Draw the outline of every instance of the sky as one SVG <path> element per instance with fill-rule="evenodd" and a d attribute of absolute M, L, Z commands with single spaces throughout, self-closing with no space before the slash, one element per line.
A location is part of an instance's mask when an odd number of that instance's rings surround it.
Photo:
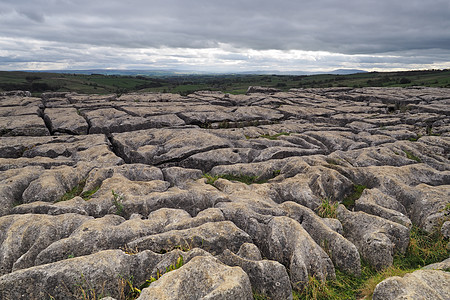
<path fill-rule="evenodd" d="M 314 72 L 329 71 L 337 69 L 359 69 L 369 71 L 388 71 L 422 69 L 450 69 L 450 0 L 444 0 L 270 0 L 126 0 L 0 0 L 0 70 L 161 69 L 194 70 L 212 72 L 275 71 L 290 72 L 299 71 Z"/>

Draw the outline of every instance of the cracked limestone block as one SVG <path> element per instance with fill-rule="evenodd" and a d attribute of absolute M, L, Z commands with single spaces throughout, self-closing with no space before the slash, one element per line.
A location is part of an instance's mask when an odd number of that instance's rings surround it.
<path fill-rule="evenodd" d="M 67 166 L 60 166 L 49 170 L 45 170 L 39 177 L 30 183 L 23 193 L 22 200 L 25 203 L 29 203 L 37 201 L 53 202 L 60 201 L 63 195 L 75 187 L 87 176 L 89 170 L 83 167 L 75 168 Z"/>
<path fill-rule="evenodd" d="M 228 266 L 239 266 L 246 272 L 249 277 L 253 290 L 262 295 L 264 295 L 272 299 L 293 299 L 291 285 L 289 277 L 285 267 L 278 262 L 269 260 L 249 260 L 241 257 L 226 249 L 222 254 L 216 257 L 217 258 Z"/>
<path fill-rule="evenodd" d="M 132 248 L 152 250 L 156 252 L 169 251 L 179 246 L 189 248 L 199 247 L 213 254 L 221 254 L 225 249 L 229 249 L 235 252 L 237 252 L 243 243 L 251 242 L 252 240 L 248 234 L 229 221 L 214 222 L 206 223 L 197 227 L 180 230 L 173 230 L 159 234 L 151 235 L 137 239 L 128 243 L 128 247 Z"/>
<path fill-rule="evenodd" d="M 15 116 L 4 117 L 0 117 L 0 136 L 46 136 L 51 135 L 45 124 L 43 119 L 36 115 L 24 115 L 19 117 Z"/>
<path fill-rule="evenodd" d="M 2 275 L 17 270 L 31 267 L 35 265 L 35 260 L 39 253 L 52 243 L 68 236 L 83 223 L 93 218 L 76 214 L 67 214 L 56 216 L 33 214 L 27 214 L 25 215 L 11 215 L 0 217 L 0 275 Z"/>
<path fill-rule="evenodd" d="M 247 274 L 239 267 L 230 267 L 223 264 L 213 257 L 207 257 L 197 256 L 180 268 L 163 275 L 160 279 L 150 285 L 150 287 L 144 289 L 138 299 L 143 300 L 171 300 L 206 299 L 241 300 L 249 300 L 253 299 L 251 284 Z"/>
<path fill-rule="evenodd" d="M 132 255 L 127 254 L 121 250 L 106 250 L 90 255 L 72 258 L 44 265 L 36 266 L 6 274 L 0 277 L 0 299 L 45 299 L 50 296 L 57 300 L 83 298 L 83 293 L 92 292 L 96 295 L 107 294 L 118 299 L 120 295 L 119 286 L 128 286 L 126 280 L 133 277 L 133 282 L 139 286 L 152 276 L 156 276 L 157 269 L 162 270 L 176 262 L 180 255 L 183 256 L 184 261 L 188 262 L 194 257 L 200 255 L 204 256 L 209 254 L 199 249 L 194 249 L 188 252 L 177 250 L 164 254 L 157 254 L 150 251 L 145 251 Z"/>
<path fill-rule="evenodd" d="M 59 132 L 57 133 L 75 134 L 79 135 L 88 133 L 88 125 L 85 119 L 78 113 L 77 109 L 71 107 L 66 108 L 46 108 L 44 112 L 44 118 L 49 125 L 50 123 L 50 129 L 52 133 Z"/>
<path fill-rule="evenodd" d="M 395 300 L 406 299 L 432 299 L 441 300 L 450 299 L 450 285 L 448 284 L 450 281 L 450 273 L 438 270 L 417 270 L 412 273 L 404 275 L 403 277 L 396 276 L 387 278 L 376 286 L 373 295 L 373 300 L 378 300 L 391 299 Z"/>
<path fill-rule="evenodd" d="M 23 192 L 27 189 L 31 182 L 37 179 L 41 175 L 44 170 L 42 167 L 36 166 L 27 166 L 27 167 L 8 170 L 0 173 L 0 216 L 7 215 L 14 206 L 22 203 L 22 198 Z"/>
<path fill-rule="evenodd" d="M 229 147 L 229 141 L 225 139 L 221 138 L 206 130 L 200 129 L 186 128 L 188 129 L 154 129 L 139 131 L 131 133 L 120 133 L 112 135 L 112 142 L 114 146 L 123 158 L 129 163 L 143 163 L 151 165 L 155 165 L 170 162 L 179 161 L 197 153 L 205 152 L 210 150 Z"/>
<path fill-rule="evenodd" d="M 123 132 L 139 130 L 151 128 L 151 123 L 147 121 L 147 119 L 130 115 L 125 112 L 118 110 L 114 108 L 103 108 L 89 111 L 85 111 L 81 110 L 81 114 L 86 117 L 90 125 L 89 134 L 102 133 Z"/>
<path fill-rule="evenodd" d="M 358 249 L 362 258 L 366 259 L 369 263 L 378 269 L 381 269 L 392 265 L 394 253 L 404 253 L 409 243 L 409 228 L 397 223 L 375 216 L 362 212 L 351 212 L 342 205 L 339 205 L 337 212 L 339 221 L 341 221 L 344 231 L 344 236 L 353 243 Z"/>

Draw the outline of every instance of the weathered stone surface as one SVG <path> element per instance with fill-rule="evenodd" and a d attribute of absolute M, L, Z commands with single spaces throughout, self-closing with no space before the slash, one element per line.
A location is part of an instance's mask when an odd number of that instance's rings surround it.
<path fill-rule="evenodd" d="M 313 274 L 318 278 L 322 280 L 335 277 L 334 267 L 328 255 L 319 247 L 298 222 L 286 217 L 274 217 L 268 225 L 268 230 L 266 240 L 262 242 L 261 247 L 264 254 L 271 259 L 278 261 L 288 268 L 291 281 L 295 287 L 302 289 L 306 284 L 308 280 L 308 276 Z"/>
<path fill-rule="evenodd" d="M 69 235 L 84 222 L 93 218 L 91 217 L 74 214 L 66 214 L 58 216 L 54 216 L 28 214 L 24 215 L 11 215 L 0 217 L 0 226 L 1 230 L 0 237 L 0 275 L 6 274 L 12 271 L 26 268 L 34 266 L 36 258 L 40 252 L 52 243 Z"/>
<path fill-rule="evenodd" d="M 448 283 L 450 280 L 450 274 L 447 272 L 435 270 L 419 270 L 406 275 L 402 278 L 396 276 L 386 279 L 377 285 L 374 291 L 373 300 L 382 299 L 450 299 L 450 287 Z"/>
<path fill-rule="evenodd" d="M 333 88 L 295 89 L 285 93 L 262 88 L 246 95 L 234 95 L 211 91 L 196 92 L 186 96 L 156 93 L 112 95 L 86 95 L 70 93 L 44 93 L 41 98 L 34 98 L 27 92 L 0 93 L 0 161 L 0 251 L 1 257 L 0 298 L 5 299 L 58 297 L 62 299 L 76 298 L 74 287 L 82 283 L 82 276 L 98 291 L 105 287 L 106 294 L 121 300 L 117 278 L 133 276 L 133 283 L 137 286 L 175 262 L 182 254 L 185 262 L 195 256 L 217 256 L 229 265 L 241 267 L 239 273 L 246 283 L 228 284 L 217 276 L 220 287 L 202 288 L 191 274 L 181 272 L 163 285 L 175 289 L 173 295 L 187 291 L 179 285 L 181 279 L 201 294 L 197 298 L 222 299 L 251 296 L 251 289 L 272 298 L 291 299 L 291 286 L 302 288 L 310 275 L 322 280 L 334 277 L 334 267 L 354 275 L 361 274 L 360 256 L 379 269 L 390 265 L 394 254 L 403 252 L 408 244 L 410 226 L 417 226 L 429 232 L 437 230 L 448 236 L 448 200 L 450 196 L 450 122 L 448 89 L 424 88 Z M 358 197 L 355 187 L 365 189 L 350 212 L 343 207 L 338 208 L 338 219 L 322 218 L 317 215 L 325 200 L 334 203 Z M 214 182 L 205 178 L 204 173 L 215 175 L 233 175 L 234 180 L 219 179 Z M 161 255 L 144 249 L 166 252 L 180 247 L 190 251 L 175 250 Z M 445 261 L 429 268 L 447 268 Z M 58 202 L 66 192 L 72 199 Z M 211 265 L 220 267 L 227 268 L 215 260 Z"/>
<path fill-rule="evenodd" d="M 409 229 L 404 226 L 382 218 L 361 212 L 349 212 L 342 204 L 338 208 L 338 218 L 342 223 L 344 231 L 344 236 L 356 245 L 362 257 L 378 269 L 392 265 L 394 253 L 404 253 L 409 243 Z"/>
<path fill-rule="evenodd" d="M 30 183 L 37 179 L 41 174 L 44 168 L 40 167 L 29 166 L 23 168 L 13 169 L 0 173 L 0 216 L 8 214 L 14 205 L 18 205 L 22 203 L 22 196 L 23 192 L 27 189 Z"/>
<path fill-rule="evenodd" d="M 4 117 L 0 117 L 0 136 L 45 136 L 50 134 L 45 124 L 43 119 L 36 115 L 24 115 L 19 117 L 15 116 Z"/>
<path fill-rule="evenodd" d="M 342 270 L 351 274 L 360 275 L 361 271 L 360 258 L 357 248 L 340 234 L 330 228 L 326 221 L 317 216 L 312 210 L 292 202 L 285 202 L 279 207 L 287 212 L 287 216 L 299 222 L 303 228 L 307 231 L 317 244 L 321 246 L 328 254 L 332 260 L 334 264 Z M 342 226 L 338 220 L 336 220 L 339 224 L 342 229 Z"/>
<path fill-rule="evenodd" d="M 197 227 L 181 230 L 173 230 L 163 233 L 140 238 L 128 243 L 128 247 L 140 249 L 148 249 L 159 253 L 180 247 L 189 249 L 199 247 L 213 254 L 219 254 L 227 249 L 237 252 L 242 244 L 247 242 L 251 242 L 250 236 L 228 220 L 219 222 L 206 223 Z"/>
<path fill-rule="evenodd" d="M 285 267 L 276 261 L 264 260 L 255 261 L 242 258 L 227 249 L 219 256 L 216 257 L 228 266 L 239 266 L 246 272 L 249 277 L 253 290 L 259 294 L 267 296 L 272 299 L 293 299 L 290 280 Z"/>
<path fill-rule="evenodd" d="M 164 270 L 169 264 L 174 264 L 180 255 L 187 261 L 198 255 L 207 255 L 204 251 L 193 251 L 189 253 L 184 253 L 178 250 L 162 255 L 147 251 L 141 252 L 135 255 L 129 255 L 120 250 L 106 250 L 87 256 L 79 257 L 13 272 L 0 277 L 0 295 L 2 299 L 18 299 L 22 298 L 33 299 L 42 299 L 51 296 L 57 299 L 78 299 L 85 293 L 90 293 L 94 291 L 96 295 L 103 294 L 108 294 L 119 299 L 120 284 L 127 286 L 126 282 L 119 280 L 122 278 L 126 280 L 132 276 L 135 283 L 141 284 L 152 275 L 156 276 L 156 268 Z M 22 290 L 15 287 L 23 284 Z"/>
<path fill-rule="evenodd" d="M 180 269 L 173 271 L 164 275 L 149 287 L 143 290 L 141 295 L 138 299 L 142 300 L 151 299 L 175 299 L 221 299 L 232 300 L 237 299 L 248 300 L 253 299 L 251 288 L 250 281 L 246 273 L 240 267 L 229 267 L 222 264 L 212 257 L 204 257 L 200 256 L 194 258 L 188 263 Z"/>
<path fill-rule="evenodd" d="M 44 118 L 49 125 L 52 134 L 56 133 L 79 134 L 88 134 L 88 124 L 75 108 L 47 108 L 44 112 Z"/>

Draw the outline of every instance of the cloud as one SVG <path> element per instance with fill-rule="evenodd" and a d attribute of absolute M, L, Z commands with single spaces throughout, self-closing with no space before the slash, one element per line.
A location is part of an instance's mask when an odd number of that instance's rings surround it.
<path fill-rule="evenodd" d="M 159 57 L 161 65 L 199 63 L 201 68 L 205 65 L 257 68 L 259 63 L 262 67 L 302 68 L 321 68 L 347 65 L 378 66 L 392 63 L 407 68 L 411 65 L 427 66 L 444 65 L 450 60 L 450 4 L 448 0 L 411 1 L 389 0 L 353 0 L 341 1 L 325 0 L 279 1 L 255 0 L 243 1 L 231 0 L 225 1 L 203 0 L 190 1 L 180 0 L 130 0 L 125 2 L 117 0 L 104 1 L 90 0 L 3 0 L 0 4 L 0 35 L 2 56 L 21 61 L 28 58 L 31 63 L 54 58 L 53 63 L 78 66 L 85 65 L 106 65 L 115 61 L 125 65 L 155 65 Z M 13 47 L 20 49 L 15 54 Z M 184 57 L 188 52 L 192 57 Z M 5 68 L 0 62 L 0 68 Z"/>

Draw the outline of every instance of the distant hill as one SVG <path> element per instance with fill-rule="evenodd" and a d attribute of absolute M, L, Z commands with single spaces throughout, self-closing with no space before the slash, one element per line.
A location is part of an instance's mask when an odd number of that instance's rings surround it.
<path fill-rule="evenodd" d="M 295 88 L 360 87 L 408 87 L 417 86 L 440 87 L 450 87 L 450 70 L 430 70 L 391 72 L 365 72 L 361 70 L 347 69 L 343 69 L 325 73 L 312 75 L 300 73 L 287 75 L 275 72 L 256 74 L 207 74 L 175 70 L 73 70 L 53 72 L 42 72 L 0 71 L 0 91 L 21 90 L 31 91 L 35 96 L 47 91 L 68 91 L 82 93 L 93 93 L 97 94 L 137 92 L 162 92 L 177 93 L 185 95 L 201 90 L 212 90 L 235 94 L 245 94 L 249 86 L 260 86 L 279 89 L 285 91 Z"/>
<path fill-rule="evenodd" d="M 114 69 L 90 69 L 86 70 L 59 70 L 37 71 L 32 72 L 40 72 L 66 74 L 75 74 L 90 75 L 94 74 L 109 75 L 136 76 L 167 76 L 190 75 L 226 75 L 230 74 L 251 75 L 314 75 L 323 74 L 344 75 L 360 73 L 366 73 L 367 71 L 355 69 L 339 69 L 328 72 L 317 72 L 295 71 L 249 71 L 234 73 L 236 72 L 228 72 L 218 73 L 202 71 L 190 70 L 168 69 L 131 70 Z"/>

